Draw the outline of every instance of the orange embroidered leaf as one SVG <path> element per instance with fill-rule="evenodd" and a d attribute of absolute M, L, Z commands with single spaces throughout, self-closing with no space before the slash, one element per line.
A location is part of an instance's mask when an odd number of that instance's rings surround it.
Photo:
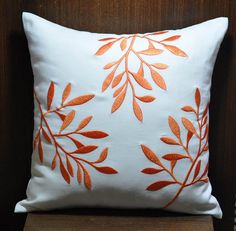
<path fill-rule="evenodd" d="M 76 131 L 81 130 L 89 124 L 93 117 L 94 116 L 89 116 L 87 117 L 81 121 L 77 129 L 78 130 Z"/>
<path fill-rule="evenodd" d="M 201 160 L 199 160 L 196 166 L 194 173 L 193 182 L 195 180 L 198 175 L 200 171 L 201 165 Z"/>
<path fill-rule="evenodd" d="M 114 66 L 117 62 L 115 61 L 113 62 L 111 62 L 107 64 L 102 68 L 107 69 L 108 69 Z"/>
<path fill-rule="evenodd" d="M 151 75 L 153 80 L 161 89 L 166 90 L 167 88 L 165 82 L 163 78 L 160 74 L 153 70 L 151 70 Z"/>
<path fill-rule="evenodd" d="M 100 41 L 106 41 L 116 39 L 116 38 L 111 37 L 109 38 L 104 38 L 97 40 Z"/>
<path fill-rule="evenodd" d="M 144 77 L 144 72 L 143 65 L 141 62 L 139 69 L 137 73 L 139 76 Z"/>
<path fill-rule="evenodd" d="M 119 74 L 114 78 L 114 79 L 112 83 L 112 88 L 116 87 L 121 81 L 124 74 L 124 72 L 123 72 Z"/>
<path fill-rule="evenodd" d="M 93 130 L 95 131 L 80 132 L 79 134 L 89 138 L 98 139 L 103 138 L 108 136 L 108 134 L 104 132 L 100 131 Z"/>
<path fill-rule="evenodd" d="M 168 120 L 169 126 L 174 135 L 178 138 L 180 138 L 180 128 L 178 124 L 174 118 L 170 116 L 169 115 Z"/>
<path fill-rule="evenodd" d="M 151 191 L 156 191 L 161 189 L 167 186 L 172 184 L 176 184 L 175 182 L 169 181 L 158 181 L 148 186 L 146 190 Z"/>
<path fill-rule="evenodd" d="M 80 141 L 73 138 L 69 136 L 69 137 L 74 144 L 76 145 L 77 149 L 78 149 L 84 146 Z"/>
<path fill-rule="evenodd" d="M 193 107 L 189 106 L 184 106 L 186 107 L 182 107 L 181 109 L 186 112 L 195 112 L 196 113 L 195 109 Z"/>
<path fill-rule="evenodd" d="M 87 95 L 85 95 L 77 97 L 66 103 L 64 106 L 74 106 L 83 104 L 87 102 L 93 98 L 94 98 L 95 95 L 91 94 Z"/>
<path fill-rule="evenodd" d="M 209 104 L 207 104 L 205 108 L 203 113 L 202 118 L 204 118 L 207 114 L 209 106 Z"/>
<path fill-rule="evenodd" d="M 122 104 L 124 100 L 126 95 L 127 87 L 119 94 L 121 95 L 118 95 L 114 102 L 112 106 L 111 112 L 114 113 Z"/>
<path fill-rule="evenodd" d="M 157 31 L 159 32 L 155 32 L 148 35 L 158 35 L 167 33 L 169 31 Z"/>
<path fill-rule="evenodd" d="M 51 140 L 49 136 L 44 129 L 43 127 L 42 129 L 42 133 L 46 141 L 51 144 L 52 143 Z"/>
<path fill-rule="evenodd" d="M 75 112 L 76 114 L 75 110 L 72 110 L 72 112 L 71 110 L 65 118 L 61 126 L 60 131 L 61 132 L 67 127 L 70 125 L 73 120 L 75 116 Z"/>
<path fill-rule="evenodd" d="M 83 146 L 79 148 L 75 151 L 75 153 L 82 154 L 86 154 L 91 152 L 98 148 L 98 146 L 92 145 L 86 145 L 88 146 Z"/>
<path fill-rule="evenodd" d="M 202 123 L 202 127 L 207 123 L 208 119 L 208 117 L 206 116 L 203 121 Z"/>
<path fill-rule="evenodd" d="M 144 96 L 136 96 L 136 98 L 143 102 L 147 103 L 151 102 L 155 100 L 155 97 L 148 95 Z"/>
<path fill-rule="evenodd" d="M 208 165 L 206 165 L 201 177 L 206 176 L 208 172 L 209 167 L 209 163 L 206 164 Z"/>
<path fill-rule="evenodd" d="M 42 144 L 40 136 L 39 135 L 38 148 L 38 152 L 40 161 L 43 162 L 43 153 Z"/>
<path fill-rule="evenodd" d="M 110 167 L 104 166 L 105 167 L 100 167 L 94 166 L 96 170 L 102 173 L 107 174 L 114 174 L 118 173 L 116 170 Z"/>
<path fill-rule="evenodd" d="M 170 160 L 171 166 L 171 171 L 173 172 L 174 169 L 176 165 L 177 161 L 178 160 L 172 160 L 171 162 Z"/>
<path fill-rule="evenodd" d="M 189 157 L 181 154 L 175 153 L 170 153 L 168 154 L 167 154 L 161 157 L 164 159 L 170 161 L 174 161 L 187 158 Z"/>
<path fill-rule="evenodd" d="M 184 117 L 182 117 L 182 122 L 185 128 L 192 133 L 196 135 L 197 135 L 196 129 L 195 128 L 191 121 Z"/>
<path fill-rule="evenodd" d="M 63 162 L 60 160 L 60 170 L 63 177 L 65 181 L 69 184 L 70 184 L 70 177 L 67 171 L 64 166 Z"/>
<path fill-rule="evenodd" d="M 91 178 L 89 173 L 83 166 L 84 178 L 84 183 L 85 185 L 88 190 L 91 190 L 92 186 Z"/>
<path fill-rule="evenodd" d="M 156 63 L 151 65 L 155 67 L 158 69 L 167 69 L 168 67 L 168 65 L 161 63 Z"/>
<path fill-rule="evenodd" d="M 124 51 L 122 50 L 126 49 L 127 45 L 127 38 L 125 38 L 121 41 L 120 46 L 121 50 Z"/>
<path fill-rule="evenodd" d="M 138 120 L 142 122 L 143 118 L 143 114 L 141 109 L 139 105 L 138 104 L 134 98 L 133 103 L 133 107 L 134 113 Z"/>
<path fill-rule="evenodd" d="M 205 179 L 200 180 L 204 182 L 207 183 L 209 182 L 209 178 L 205 178 Z"/>
<path fill-rule="evenodd" d="M 148 44 L 148 49 L 155 49 L 155 47 L 151 41 L 152 40 L 148 40 L 149 46 Z"/>
<path fill-rule="evenodd" d="M 66 115 L 63 114 L 56 111 L 54 112 L 59 116 L 62 121 L 64 121 L 64 120 L 66 116 Z"/>
<path fill-rule="evenodd" d="M 156 174 L 163 171 L 163 169 L 150 168 L 146 168 L 144 169 L 140 172 L 147 174 Z"/>
<path fill-rule="evenodd" d="M 200 92 L 198 88 L 197 87 L 195 94 L 195 102 L 198 108 L 200 106 L 201 98 Z"/>
<path fill-rule="evenodd" d="M 55 154 L 53 160 L 52 161 L 51 168 L 53 171 L 56 167 L 57 161 L 56 163 L 57 159 L 57 154 Z"/>
<path fill-rule="evenodd" d="M 133 73 L 132 71 L 132 75 L 136 82 L 142 87 L 148 90 L 152 90 L 152 86 L 150 84 L 143 76 L 138 73 Z"/>
<path fill-rule="evenodd" d="M 179 143 L 173 139 L 169 137 L 161 137 L 160 140 L 167 144 L 172 145 L 179 145 Z"/>
<path fill-rule="evenodd" d="M 116 90 L 113 95 L 113 97 L 115 97 L 119 95 L 125 86 L 125 84 L 124 84 Z"/>
<path fill-rule="evenodd" d="M 164 50 L 153 48 L 148 48 L 150 49 L 140 51 L 138 52 L 139 54 L 148 55 L 158 55 L 162 53 L 163 51 Z"/>
<path fill-rule="evenodd" d="M 74 175 L 74 173 L 72 165 L 70 162 L 69 158 L 66 159 L 67 167 L 68 171 L 71 176 L 73 177 Z"/>
<path fill-rule="evenodd" d="M 152 162 L 160 166 L 162 166 L 162 165 L 158 157 L 157 156 L 151 149 L 144 145 L 141 145 L 142 150 L 146 157 Z"/>
<path fill-rule="evenodd" d="M 104 92 L 110 85 L 113 79 L 115 72 L 115 70 L 113 70 L 106 78 L 103 83 L 102 88 L 102 92 Z"/>
<path fill-rule="evenodd" d="M 114 41 L 113 41 L 111 42 L 110 42 L 106 44 L 99 48 L 95 54 L 96 55 L 102 55 L 111 48 L 111 47 L 114 43 Z"/>
<path fill-rule="evenodd" d="M 108 154 L 108 148 L 105 148 L 101 153 L 98 159 L 94 162 L 92 163 L 101 163 L 102 162 L 107 158 Z"/>
<path fill-rule="evenodd" d="M 193 135 L 193 133 L 189 131 L 187 133 L 187 143 L 186 147 L 188 148 L 189 143 Z"/>
<path fill-rule="evenodd" d="M 208 145 L 204 147 L 203 151 L 205 152 L 209 150 L 209 146 Z"/>
<path fill-rule="evenodd" d="M 176 46 L 163 44 L 165 48 L 169 50 L 169 51 L 175 55 L 183 57 L 187 57 L 187 54 L 183 51 L 177 47 Z"/>
<path fill-rule="evenodd" d="M 50 110 L 50 109 L 54 95 L 54 87 L 55 89 L 54 84 L 52 81 L 51 83 L 48 90 L 47 99 L 47 109 Z"/>
<path fill-rule="evenodd" d="M 71 83 L 67 84 L 67 85 L 64 90 L 62 96 L 62 104 L 64 104 L 65 100 L 69 97 L 71 90 Z"/>
<path fill-rule="evenodd" d="M 176 40 L 180 38 L 182 36 L 178 35 L 175 35 L 177 36 L 172 36 L 161 41 L 162 42 L 167 42 Z"/>
<path fill-rule="evenodd" d="M 77 180 L 80 185 L 82 181 L 82 173 L 80 165 L 78 163 L 77 168 Z"/>
<path fill-rule="evenodd" d="M 38 131 L 34 139 L 33 146 L 34 151 L 35 149 L 39 139 L 40 131 Z"/>

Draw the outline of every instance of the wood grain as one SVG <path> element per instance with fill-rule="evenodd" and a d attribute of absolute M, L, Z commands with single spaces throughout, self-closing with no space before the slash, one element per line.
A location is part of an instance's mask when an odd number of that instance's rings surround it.
<path fill-rule="evenodd" d="M 229 16 L 230 25 L 229 30 L 220 50 L 213 76 L 212 95 L 210 109 L 211 118 L 210 125 L 210 175 L 213 186 L 213 193 L 218 198 L 224 213 L 223 219 L 214 221 L 215 230 L 232 230 L 233 224 L 234 192 L 235 185 L 234 170 L 236 147 L 236 66 L 236 0 L 230 0 L 98 0 L 12 0 L 0 0 L 0 106 L 1 110 L 0 119 L 0 145 L 1 149 L 0 176 L 1 187 L 0 192 L 1 200 L 0 213 L 2 214 L 0 223 L 7 226 L 11 230 L 22 230 L 25 215 L 13 215 L 14 204 L 25 197 L 25 190 L 30 174 L 30 163 L 32 148 L 33 111 L 33 99 L 32 88 L 33 80 L 26 40 L 22 29 L 21 16 L 22 11 L 30 11 L 57 23 L 80 30 L 86 30 L 96 32 L 128 33 L 154 31 L 163 29 L 184 27 L 219 16 Z"/>

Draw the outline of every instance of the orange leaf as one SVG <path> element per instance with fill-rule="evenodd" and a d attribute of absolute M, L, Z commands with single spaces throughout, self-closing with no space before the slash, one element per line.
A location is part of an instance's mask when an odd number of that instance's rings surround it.
<path fill-rule="evenodd" d="M 50 109 L 54 95 L 54 84 L 52 81 L 51 83 L 48 90 L 47 99 L 47 109 L 50 110 Z"/>
<path fill-rule="evenodd" d="M 181 108 L 183 111 L 188 112 L 195 112 L 196 114 L 196 112 L 193 107 L 189 106 L 185 106 Z"/>
<path fill-rule="evenodd" d="M 84 183 L 87 189 L 90 190 L 91 190 L 92 186 L 91 178 L 89 173 L 83 166 L 84 176 Z"/>
<path fill-rule="evenodd" d="M 200 171 L 201 165 L 201 160 L 199 160 L 196 166 L 194 173 L 193 182 L 195 180 L 198 175 Z"/>
<path fill-rule="evenodd" d="M 82 173 L 80 165 L 78 163 L 77 174 L 77 180 L 80 185 L 82 181 Z"/>
<path fill-rule="evenodd" d="M 115 72 L 115 70 L 113 70 L 106 78 L 103 83 L 102 88 L 102 92 L 104 92 L 110 85 L 113 79 Z"/>
<path fill-rule="evenodd" d="M 57 154 L 55 154 L 53 160 L 52 161 L 51 168 L 53 171 L 56 167 L 57 161 L 56 163 L 57 159 Z"/>
<path fill-rule="evenodd" d="M 101 163 L 102 162 L 107 158 L 108 154 L 108 148 L 105 148 L 101 153 L 98 159 L 94 162 L 92 163 Z"/>
<path fill-rule="evenodd" d="M 172 160 L 171 162 L 170 160 L 171 168 L 172 173 L 176 165 L 177 161 L 178 160 Z"/>
<path fill-rule="evenodd" d="M 61 126 L 60 131 L 61 132 L 67 127 L 70 125 L 73 120 L 75 116 L 75 112 L 76 114 L 75 110 L 72 110 L 72 111 L 68 113 L 68 114 L 65 118 Z"/>
<path fill-rule="evenodd" d="M 137 96 L 136 97 L 136 98 L 143 102 L 147 103 L 151 102 L 155 100 L 155 97 L 148 95 L 144 96 L 139 96 L 141 97 Z"/>
<path fill-rule="evenodd" d="M 84 146 L 80 141 L 73 138 L 69 136 L 69 137 L 76 146 L 77 148 L 78 149 Z"/>
<path fill-rule="evenodd" d="M 113 97 L 115 97 L 119 95 L 125 86 L 125 83 L 114 92 Z"/>
<path fill-rule="evenodd" d="M 77 131 L 82 129 L 87 126 L 90 122 L 92 120 L 93 116 L 89 116 L 87 117 L 81 121 L 77 129 Z"/>
<path fill-rule="evenodd" d="M 120 46 L 121 50 L 124 51 L 122 50 L 126 49 L 127 45 L 127 38 L 125 38 L 121 41 Z"/>
<path fill-rule="evenodd" d="M 104 132 L 95 130 L 93 131 L 81 132 L 77 134 L 79 134 L 89 138 L 98 139 L 103 138 L 108 136 L 108 134 Z"/>
<path fill-rule="evenodd" d="M 34 151 L 35 149 L 39 139 L 40 131 L 38 131 L 34 139 L 33 146 Z"/>
<path fill-rule="evenodd" d="M 68 171 L 71 176 L 73 177 L 74 175 L 73 168 L 70 162 L 69 158 L 66 159 L 67 167 Z"/>
<path fill-rule="evenodd" d="M 208 172 L 209 164 L 208 162 L 207 165 L 205 167 L 204 172 L 203 172 L 201 177 L 206 176 Z"/>
<path fill-rule="evenodd" d="M 162 166 L 162 165 L 159 159 L 155 153 L 150 149 L 146 146 L 145 145 L 141 145 L 142 150 L 146 157 L 152 162 L 160 166 Z"/>
<path fill-rule="evenodd" d="M 163 78 L 160 74 L 153 70 L 151 70 L 151 75 L 153 80 L 161 89 L 166 90 L 167 88 L 165 82 Z"/>
<path fill-rule="evenodd" d="M 64 120 L 66 116 L 63 114 L 56 111 L 54 112 L 59 116 L 62 121 L 64 121 Z"/>
<path fill-rule="evenodd" d="M 162 53 L 163 51 L 164 50 L 153 48 L 148 48 L 150 49 L 140 51 L 138 52 L 139 54 L 148 55 L 158 55 Z"/>
<path fill-rule="evenodd" d="M 110 42 L 106 44 L 99 48 L 95 54 L 96 55 L 102 55 L 111 48 L 111 47 L 114 43 L 114 41 L 113 41 L 111 42 Z"/>
<path fill-rule="evenodd" d="M 150 84 L 143 76 L 138 73 L 133 73 L 133 72 L 131 73 L 136 82 L 142 87 L 148 90 L 152 90 L 152 88 Z"/>
<path fill-rule="evenodd" d="M 112 83 L 112 88 L 116 87 L 121 81 L 124 74 L 124 72 L 119 74 L 114 78 L 114 79 Z"/>
<path fill-rule="evenodd" d="M 43 161 L 43 153 L 42 144 L 40 136 L 39 137 L 38 150 L 39 158 L 42 163 Z"/>
<path fill-rule="evenodd" d="M 85 95 L 77 97 L 73 99 L 64 105 L 65 106 L 74 106 L 83 104 L 87 102 L 93 98 L 94 98 L 95 95 L 93 94 L 87 94 L 89 95 Z"/>
<path fill-rule="evenodd" d="M 178 124 L 174 118 L 170 116 L 169 115 L 168 120 L 169 126 L 174 135 L 178 138 L 180 138 L 180 128 Z"/>
<path fill-rule="evenodd" d="M 163 169 L 150 168 L 146 168 L 144 169 L 140 172 L 147 174 L 156 174 L 163 171 Z"/>
<path fill-rule="evenodd" d="M 104 69 L 108 69 L 114 66 L 117 62 L 118 61 L 113 61 L 115 62 L 111 62 L 107 64 L 102 68 Z"/>
<path fill-rule="evenodd" d="M 161 157 L 164 159 L 170 161 L 174 161 L 187 158 L 189 157 L 187 156 L 176 153 L 169 153 L 171 154 L 167 154 Z"/>
<path fill-rule="evenodd" d="M 177 47 L 176 46 L 163 44 L 165 48 L 169 50 L 169 51 L 175 55 L 183 57 L 187 57 L 187 54 L 183 51 Z"/>
<path fill-rule="evenodd" d="M 197 87 L 195 94 L 195 101 L 198 108 L 200 105 L 201 99 L 201 95 L 199 90 Z"/>
<path fill-rule="evenodd" d="M 209 104 L 207 104 L 204 110 L 202 117 L 203 118 L 206 116 L 209 108 Z"/>
<path fill-rule="evenodd" d="M 116 38 L 111 37 L 109 38 L 104 38 L 97 40 L 100 41 L 106 41 L 116 39 Z"/>
<path fill-rule="evenodd" d="M 156 191 L 161 189 L 167 186 L 172 184 L 176 184 L 175 182 L 169 181 L 158 181 L 148 186 L 146 190 L 151 191 Z"/>
<path fill-rule="evenodd" d="M 192 133 L 196 135 L 197 135 L 197 134 L 196 130 L 191 121 L 186 118 L 182 117 L 182 122 L 185 128 Z"/>
<path fill-rule="evenodd" d="M 161 63 L 156 63 L 151 65 L 155 67 L 158 69 L 167 69 L 168 67 L 168 65 Z"/>
<path fill-rule="evenodd" d="M 51 144 L 52 143 L 50 137 L 49 136 L 43 128 L 42 129 L 42 133 L 46 141 Z"/>
<path fill-rule="evenodd" d="M 83 146 L 79 148 L 75 151 L 75 153 L 82 154 L 90 153 L 91 152 L 98 148 L 97 146 L 91 145 L 86 145 L 88 146 Z"/>
<path fill-rule="evenodd" d="M 135 115 L 136 116 L 138 120 L 142 122 L 143 118 L 143 114 L 141 109 L 139 105 L 138 104 L 134 98 L 133 103 L 133 108 Z"/>
<path fill-rule="evenodd" d="M 118 108 L 119 110 L 119 108 L 122 104 L 125 98 L 127 89 L 127 85 L 126 88 L 123 90 L 124 91 L 119 94 L 121 95 L 118 95 L 114 102 L 112 106 L 112 108 L 111 112 L 114 113 Z"/>
<path fill-rule="evenodd" d="M 188 130 L 187 137 L 187 143 L 186 147 L 188 148 L 189 142 L 191 139 L 193 135 L 193 133 L 189 131 Z"/>
<path fill-rule="evenodd" d="M 167 33 L 169 31 L 160 31 L 152 33 L 149 35 L 158 35 Z"/>
<path fill-rule="evenodd" d="M 67 84 L 67 85 L 64 90 L 63 92 L 62 99 L 62 104 L 64 104 L 65 100 L 69 97 L 71 90 L 71 83 Z"/>
<path fill-rule="evenodd" d="M 97 170 L 102 173 L 107 174 L 114 174 L 118 173 L 116 170 L 110 167 L 105 166 L 103 167 L 98 167 L 94 166 L 96 169 Z"/>
<path fill-rule="evenodd" d="M 160 140 L 167 144 L 172 145 L 179 145 L 179 143 L 173 139 L 168 137 L 161 137 Z"/>
<path fill-rule="evenodd" d="M 70 177 L 66 169 L 65 168 L 63 163 L 62 162 L 61 160 L 60 162 L 60 170 L 63 177 L 65 181 L 69 184 L 70 184 Z"/>
<path fill-rule="evenodd" d="M 137 73 L 138 75 L 144 77 L 144 71 L 142 61 L 139 68 L 139 69 Z"/>
<path fill-rule="evenodd" d="M 182 36 L 178 35 L 174 35 L 176 36 L 172 36 L 161 41 L 162 42 L 167 42 L 176 40 L 180 38 Z"/>

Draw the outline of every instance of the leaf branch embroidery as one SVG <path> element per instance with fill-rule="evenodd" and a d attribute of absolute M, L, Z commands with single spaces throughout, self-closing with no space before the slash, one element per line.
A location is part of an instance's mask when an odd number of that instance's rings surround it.
<path fill-rule="evenodd" d="M 52 81 L 48 89 L 47 102 L 47 111 L 43 111 L 41 104 L 35 92 L 34 95 L 41 115 L 39 128 L 34 139 L 34 150 L 38 144 L 38 152 L 40 161 L 43 162 L 44 151 L 43 150 L 42 139 L 43 139 L 55 147 L 55 152 L 51 166 L 52 170 L 54 170 L 58 164 L 62 176 L 69 185 L 71 180 L 75 175 L 75 171 L 74 166 L 77 165 L 77 180 L 80 185 L 83 179 L 85 187 L 90 191 L 92 188 L 92 179 L 86 166 L 89 166 L 104 174 L 117 174 L 118 171 L 108 166 L 100 166 L 98 165 L 107 159 L 108 155 L 108 148 L 103 149 L 97 160 L 91 161 L 81 157 L 90 154 L 99 147 L 95 145 L 84 145 L 78 138 L 81 136 L 91 139 L 101 139 L 106 137 L 109 135 L 102 131 L 93 130 L 87 131 L 82 130 L 92 121 L 93 117 L 89 116 L 83 119 L 79 124 L 77 128 L 71 131 L 70 126 L 76 115 L 76 111 L 74 109 L 70 110 L 71 106 L 73 108 L 76 106 L 84 104 L 94 98 L 94 95 L 84 95 L 68 100 L 71 92 L 71 84 L 69 83 L 65 88 L 62 95 L 61 105 L 53 109 L 52 106 L 54 95 L 55 87 Z M 53 118 L 48 116 L 49 114 L 58 116 L 61 120 L 61 124 L 57 132 L 54 132 L 49 122 Z M 66 145 L 62 145 L 61 140 L 71 141 L 75 147 L 75 151 L 68 151 Z M 70 111 L 66 114 L 64 114 L 66 109 Z M 64 109 L 64 113 L 61 113 L 62 109 Z"/>
<path fill-rule="evenodd" d="M 168 180 L 163 180 L 155 182 L 148 186 L 146 190 L 151 191 L 156 191 L 161 189 L 170 185 L 176 184 L 180 185 L 180 187 L 173 198 L 163 207 L 167 208 L 174 203 L 184 188 L 188 187 L 194 184 L 201 182 L 207 183 L 208 181 L 207 172 L 208 174 L 208 162 L 204 168 L 201 157 L 204 153 L 208 151 L 208 133 L 209 129 L 208 122 L 208 103 L 206 106 L 201 116 L 200 112 L 201 96 L 199 89 L 197 88 L 195 92 L 195 98 L 196 110 L 191 106 L 186 106 L 182 107 L 182 110 L 188 113 L 194 113 L 197 122 L 197 126 L 195 127 L 194 123 L 190 120 L 184 117 L 181 120 L 184 127 L 186 131 L 186 142 L 185 145 L 181 137 L 183 134 L 178 123 L 173 117 L 169 116 L 168 122 L 170 129 L 174 136 L 174 138 L 170 137 L 161 137 L 160 140 L 168 145 L 173 145 L 182 147 L 184 153 L 168 153 L 164 154 L 161 158 L 149 148 L 145 145 L 141 145 L 142 150 L 146 157 L 153 163 L 158 166 L 155 168 L 146 168 L 142 170 L 143 173 L 148 174 L 157 174 L 161 172 L 165 172 L 173 179 L 166 181 Z M 175 172 L 174 170 L 178 163 L 184 159 L 189 160 L 189 166 L 186 170 L 186 175 L 184 179 L 178 179 L 175 176 Z M 195 154 L 190 152 L 189 148 L 189 144 L 192 139 L 198 139 L 198 149 Z M 163 160 L 170 162 L 170 168 L 166 168 Z M 202 167 L 204 169 L 202 172 Z"/>
<path fill-rule="evenodd" d="M 119 59 L 106 64 L 103 68 L 110 71 L 105 79 L 102 86 L 102 92 L 106 91 L 110 85 L 116 89 L 113 95 L 115 99 L 111 111 L 113 113 L 121 107 L 125 99 L 128 89 L 130 89 L 132 93 L 133 103 L 133 111 L 137 119 L 142 122 L 143 120 L 143 114 L 139 102 L 146 103 L 152 103 L 156 98 L 150 95 L 137 96 L 133 82 L 133 79 L 142 89 L 152 91 L 152 86 L 147 77 L 147 73 L 145 74 L 144 68 L 147 69 L 154 83 L 163 90 L 168 90 L 164 79 L 160 73 L 160 71 L 168 68 L 168 65 L 163 63 L 152 63 L 152 64 L 145 60 L 145 56 L 157 56 L 161 54 L 165 51 L 168 51 L 177 56 L 183 57 L 187 57 L 187 54 L 179 48 L 169 44 L 182 36 L 178 35 L 172 36 L 162 40 L 157 40 L 156 36 L 167 33 L 169 31 L 161 31 L 163 32 L 158 32 L 141 35 L 137 34 L 128 36 L 123 36 L 116 38 L 105 38 L 98 40 L 105 43 L 96 51 L 95 55 L 99 56 L 103 55 L 111 49 L 115 44 L 119 42 L 120 48 L 123 53 Z M 139 63 L 139 68 L 137 72 L 130 69 L 129 62 L 131 54 L 134 55 Z M 147 42 L 148 45 L 146 49 L 137 51 L 134 47 L 137 38 Z M 121 67 L 123 62 L 125 67 Z"/>

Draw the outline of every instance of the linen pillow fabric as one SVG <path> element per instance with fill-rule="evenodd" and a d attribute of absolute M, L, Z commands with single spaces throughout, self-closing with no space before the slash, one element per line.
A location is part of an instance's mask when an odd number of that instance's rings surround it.
<path fill-rule="evenodd" d="M 16 205 L 15 212 L 24 212 L 74 207 L 92 207 L 149 208 L 164 208 L 168 210 L 196 214 L 210 214 L 220 218 L 222 214 L 219 204 L 211 194 L 211 185 L 208 178 L 208 110 L 212 72 L 218 50 L 228 26 L 227 18 L 218 18 L 196 25 L 178 30 L 168 30 L 143 34 L 101 34 L 77 31 L 57 25 L 30 13 L 23 13 L 23 23 L 29 46 L 34 77 L 35 116 L 34 121 L 34 149 L 32 157 L 32 176 L 27 187 L 27 198 Z"/>

